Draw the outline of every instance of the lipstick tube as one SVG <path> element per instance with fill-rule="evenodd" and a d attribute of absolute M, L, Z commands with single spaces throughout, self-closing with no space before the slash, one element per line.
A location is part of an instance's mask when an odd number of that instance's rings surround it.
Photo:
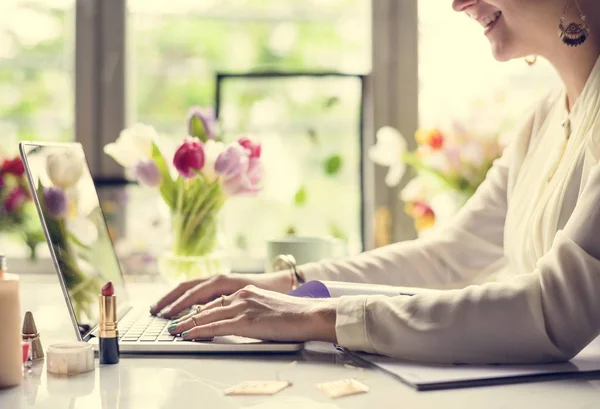
<path fill-rule="evenodd" d="M 117 319 L 117 313 L 116 298 L 112 284 L 109 281 L 102 289 L 101 295 L 99 296 L 100 308 L 99 355 L 101 364 L 115 364 L 119 362 L 119 354 Z"/>

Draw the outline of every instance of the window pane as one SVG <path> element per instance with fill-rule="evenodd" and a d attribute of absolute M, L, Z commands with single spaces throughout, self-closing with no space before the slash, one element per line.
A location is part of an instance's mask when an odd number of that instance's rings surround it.
<path fill-rule="evenodd" d="M 231 77 L 223 80 L 221 87 L 222 119 L 227 141 L 249 132 L 261 142 L 265 173 L 263 194 L 257 198 L 236 198 L 227 203 L 224 215 L 226 235 L 233 240 L 229 247 L 239 256 L 260 257 L 265 249 L 266 240 L 291 233 L 304 236 L 334 236 L 346 241 L 352 254 L 361 250 L 361 157 L 360 116 L 362 83 L 358 77 L 324 77 L 293 76 L 263 78 Z"/>
<path fill-rule="evenodd" d="M 17 155 L 17 144 L 19 140 L 42 141 L 73 141 L 74 108 L 73 97 L 74 0 L 1 0 L 0 5 L 0 164 L 4 159 Z M 23 258 L 28 256 L 29 252 L 18 232 L 24 231 L 24 223 L 18 220 L 29 220 L 37 225 L 37 215 L 32 203 L 14 208 L 9 214 L 6 207 L 11 193 L 17 189 L 16 180 L 10 176 L 4 176 L 0 190 L 0 249 L 11 258 Z M 43 243 L 37 247 L 42 256 L 47 256 L 47 246 Z"/>
<path fill-rule="evenodd" d="M 333 72 L 365 74 L 371 70 L 370 45 L 370 0 L 177 0 L 166 2 L 159 0 L 128 0 L 128 123 L 141 122 L 155 126 L 160 133 L 179 139 L 186 135 L 185 118 L 190 106 L 215 106 L 217 73 L 277 72 Z M 332 232 L 347 236 L 352 250 L 360 247 L 360 149 L 358 132 L 360 88 L 357 77 L 352 77 L 353 84 L 340 85 L 336 80 L 321 81 L 322 90 L 317 90 L 304 104 L 288 103 L 286 116 L 269 129 L 256 129 L 257 137 L 272 141 L 266 152 L 282 144 L 286 156 L 292 144 L 308 141 L 307 132 L 309 125 L 318 130 L 334 127 L 331 133 L 324 132 L 319 154 L 325 156 L 319 160 L 315 160 L 301 181 L 310 181 L 309 193 L 321 199 L 309 202 L 307 209 L 293 209 L 293 197 L 302 186 L 298 180 L 285 204 L 269 199 L 236 199 L 227 204 L 225 227 L 233 249 L 245 248 L 251 257 L 263 257 L 265 238 L 292 230 L 302 234 L 322 235 Z M 248 132 L 251 123 L 245 121 L 263 100 L 284 95 L 290 87 L 300 85 L 300 79 L 287 85 L 271 79 L 250 86 L 245 81 L 233 82 L 222 88 L 223 117 L 231 131 Z M 227 215 L 257 210 L 260 206 L 262 213 L 277 214 L 268 221 L 272 226 L 252 232 L 248 225 Z M 344 167 L 337 182 L 322 171 L 326 153 L 343 155 Z M 327 96 L 334 98 L 344 98 L 340 104 L 317 114 Z M 322 208 L 323 218 L 314 219 L 305 215 L 314 213 L 319 203 L 330 204 Z M 337 202 L 345 204 L 347 210 L 331 217 L 331 210 Z M 274 151 L 266 168 L 278 167 L 279 162 Z M 131 194 L 131 206 L 138 206 L 137 195 Z M 304 120 L 303 129 L 290 130 Z M 306 165 L 304 156 L 295 166 Z M 139 235 L 128 229 L 127 235 Z"/>

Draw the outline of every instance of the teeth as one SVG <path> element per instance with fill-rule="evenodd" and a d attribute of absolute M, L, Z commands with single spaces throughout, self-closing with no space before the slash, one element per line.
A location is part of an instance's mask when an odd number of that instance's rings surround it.
<path fill-rule="evenodd" d="M 491 16 L 484 19 L 482 21 L 483 26 L 486 27 L 490 26 L 493 23 L 502 15 L 501 11 L 498 11 Z"/>

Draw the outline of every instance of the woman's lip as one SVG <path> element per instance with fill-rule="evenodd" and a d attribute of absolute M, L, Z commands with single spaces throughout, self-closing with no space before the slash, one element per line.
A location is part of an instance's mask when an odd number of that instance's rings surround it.
<path fill-rule="evenodd" d="M 484 33 L 484 34 L 488 34 L 499 22 L 502 19 L 503 15 L 501 14 L 496 20 L 485 28 Z"/>

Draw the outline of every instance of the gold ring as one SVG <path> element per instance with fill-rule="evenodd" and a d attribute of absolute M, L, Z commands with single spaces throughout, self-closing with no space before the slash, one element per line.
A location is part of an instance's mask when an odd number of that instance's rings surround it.
<path fill-rule="evenodd" d="M 198 305 L 196 308 L 196 313 L 198 314 L 202 311 L 202 307 L 204 306 Z"/>
<path fill-rule="evenodd" d="M 196 317 L 194 316 L 192 316 L 191 319 L 194 325 L 194 327 L 197 327 L 198 325 L 196 322 Z"/>
<path fill-rule="evenodd" d="M 225 295 L 223 295 L 220 297 L 221 301 L 221 307 L 224 307 L 225 305 Z"/>

